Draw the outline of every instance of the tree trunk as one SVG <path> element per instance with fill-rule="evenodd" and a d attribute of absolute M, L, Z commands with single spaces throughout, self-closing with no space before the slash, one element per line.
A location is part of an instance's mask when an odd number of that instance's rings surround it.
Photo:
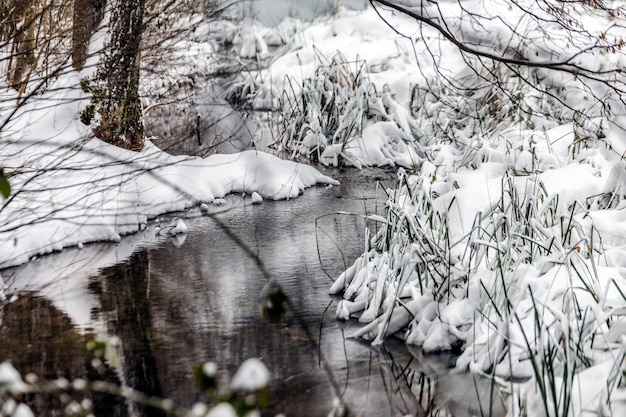
<path fill-rule="evenodd" d="M 10 86 L 19 91 L 25 87 L 26 81 L 23 80 L 23 76 L 27 69 L 31 67 L 35 64 L 35 57 L 34 50 L 35 46 L 34 35 L 35 4 L 34 0 L 11 0 L 0 3 L 1 8 L 0 17 L 2 21 L 0 33 L 0 37 L 3 42 L 8 42 L 12 43 L 11 57 L 9 57 L 8 71 L 7 78 Z"/>
<path fill-rule="evenodd" d="M 143 13 L 145 0 L 115 0 L 113 4 L 111 19 L 111 38 L 106 56 L 102 75 L 106 85 L 106 97 L 102 97 L 101 121 L 99 126 L 94 129 L 95 135 L 108 142 L 127 149 L 138 150 L 143 149 L 143 127 L 141 109 L 141 105 L 138 94 L 138 90 L 140 63 L 140 44 L 142 35 Z"/>
<path fill-rule="evenodd" d="M 74 68 L 78 71 L 82 69 L 86 60 L 88 47 L 91 36 L 103 18 L 106 2 L 106 0 L 74 0 L 73 11 L 72 40 L 72 63 Z"/>

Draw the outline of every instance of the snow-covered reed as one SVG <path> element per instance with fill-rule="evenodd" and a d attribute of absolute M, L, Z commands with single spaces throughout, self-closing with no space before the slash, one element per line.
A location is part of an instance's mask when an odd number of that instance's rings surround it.
<path fill-rule="evenodd" d="M 303 158 L 335 166 L 347 164 L 352 166 L 398 164 L 409 167 L 415 166 L 419 158 L 413 143 L 419 132 L 408 111 L 396 102 L 390 88 L 379 90 L 366 74 L 367 63 L 359 59 L 351 62 L 339 51 L 331 58 L 324 56 L 320 51 L 316 51 L 317 66 L 313 75 L 302 79 L 300 83 L 292 77 L 286 78 L 282 96 L 278 140 L 274 145 L 279 152 L 285 152 L 293 159 Z"/>
<path fill-rule="evenodd" d="M 468 153 L 459 143 L 440 144 L 430 150 L 434 163 L 427 161 L 412 175 L 400 170 L 396 189 L 390 189 L 384 216 L 372 216 L 381 223 L 363 255 L 335 281 L 330 292 L 344 294 L 336 312 L 339 318 L 357 317 L 365 325 L 353 335 L 381 343 L 386 336 L 398 334 L 408 343 L 420 345 L 426 352 L 463 348 L 456 367 L 490 375 L 511 395 L 510 409 L 524 414 L 531 406 L 530 397 L 538 396 L 545 415 L 567 415 L 571 409 L 607 406 L 621 380 L 624 352 L 621 340 L 623 308 L 626 304 L 626 283 L 620 249 L 606 220 L 622 215 L 624 204 L 620 180 L 624 164 L 610 149 L 619 132 L 589 142 L 586 148 L 578 146 L 574 125 L 565 125 L 549 130 L 506 130 Z M 605 369 L 603 382 L 579 380 L 584 369 Z M 580 385 L 584 391 L 588 382 L 596 386 L 595 396 L 582 397 L 573 391 Z M 531 380 L 531 385 L 517 385 L 510 381 Z"/>

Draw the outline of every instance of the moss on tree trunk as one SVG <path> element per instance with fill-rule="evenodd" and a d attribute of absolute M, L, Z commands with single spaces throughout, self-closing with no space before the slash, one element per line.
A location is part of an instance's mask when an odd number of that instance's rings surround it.
<path fill-rule="evenodd" d="M 138 91 L 140 64 L 140 45 L 142 34 L 144 0 L 118 0 L 114 2 L 111 18 L 111 37 L 106 56 L 102 73 L 106 87 L 105 97 L 101 97 L 102 102 L 100 110 L 101 116 L 100 125 L 94 129 L 95 134 L 103 140 L 121 147 L 133 150 L 141 150 L 143 146 L 143 126 L 141 108 Z"/>
<path fill-rule="evenodd" d="M 106 3 L 106 0 L 74 0 L 72 20 L 72 64 L 75 69 L 79 71 L 83 69 L 86 60 L 89 43 L 92 35 L 102 20 Z"/>

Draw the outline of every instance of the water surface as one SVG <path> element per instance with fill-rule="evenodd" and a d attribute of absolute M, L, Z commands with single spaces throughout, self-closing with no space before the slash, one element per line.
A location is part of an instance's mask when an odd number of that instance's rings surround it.
<path fill-rule="evenodd" d="M 281 412 L 289 416 L 327 416 L 337 393 L 348 406 L 352 415 L 382 417 L 387 416 L 424 415 L 445 403 L 459 400 L 446 393 L 437 397 L 436 377 L 447 373 L 454 358 L 449 355 L 424 357 L 418 349 L 409 349 L 400 341 L 390 340 L 383 347 L 373 348 L 367 343 L 346 337 L 359 324 L 339 322 L 334 317 L 336 302 L 327 295 L 331 282 L 364 251 L 365 213 L 381 213 L 387 197 L 382 188 L 393 183 L 393 173 L 360 171 L 338 172 L 328 172 L 343 181 L 341 187 L 313 187 L 298 199 L 251 205 L 248 196 L 229 196 L 227 209 L 208 216 L 195 211 L 177 214 L 184 218 L 191 232 L 183 239 L 158 238 L 152 227 L 117 244 L 100 244 L 63 252 L 1 273 L 13 293 L 20 293 L 19 299 L 0 310 L 0 360 L 10 360 L 23 374 L 31 372 L 41 377 L 104 379 L 154 396 L 172 398 L 179 406 L 190 407 L 202 398 L 192 378 L 193 368 L 207 361 L 216 362 L 224 386 L 242 361 L 253 356 L 262 360 L 272 373 L 271 400 L 267 416 Z M 101 376 L 91 365 L 92 355 L 84 346 L 99 333 L 120 339 L 120 361 Z M 261 314 L 259 300 L 268 279 L 262 268 L 281 286 L 293 305 L 277 324 L 266 320 Z M 98 416 L 157 415 L 155 410 L 126 403 L 117 397 L 94 398 Z M 54 399 L 36 399 L 31 403 L 38 415 L 53 415 Z M 322 365 L 322 360 L 328 361 L 330 372 Z"/>

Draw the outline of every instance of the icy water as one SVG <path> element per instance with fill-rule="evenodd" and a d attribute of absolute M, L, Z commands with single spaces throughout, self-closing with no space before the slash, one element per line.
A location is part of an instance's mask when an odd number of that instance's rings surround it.
<path fill-rule="evenodd" d="M 10 360 L 23 375 L 32 372 L 40 377 L 104 379 L 156 396 L 171 398 L 177 404 L 188 408 L 201 398 L 192 376 L 194 367 L 209 360 L 217 364 L 221 381 L 226 384 L 241 362 L 253 356 L 261 359 L 272 373 L 271 402 L 265 415 L 327 416 L 337 390 L 353 415 L 378 417 L 391 416 L 421 416 L 443 405 L 455 415 L 468 415 L 479 408 L 471 398 L 464 401 L 462 389 L 472 388 L 466 397 L 474 397 L 475 387 L 462 375 L 447 376 L 454 357 L 447 355 L 425 355 L 394 340 L 376 348 L 347 336 L 359 323 L 343 323 L 334 319 L 336 302 L 326 294 L 331 282 L 363 251 L 365 222 L 361 214 L 381 212 L 386 198 L 380 184 L 392 185 L 394 174 L 352 171 L 347 174 L 328 171 L 343 183 L 338 188 L 313 187 L 298 199 L 253 205 L 241 196 L 229 196 L 226 209 L 206 217 L 197 212 L 182 214 L 191 232 L 183 240 L 155 238 L 152 227 L 117 244 L 89 245 L 42 258 L 20 268 L 1 272 L 12 293 L 21 289 L 20 298 L 0 309 L 0 361 Z M 260 311 L 260 295 L 268 280 L 260 270 L 259 261 L 284 291 L 294 305 L 277 324 L 265 320 Z M 91 366 L 92 353 L 84 346 L 98 334 L 119 338 L 119 362 L 101 376 Z M 94 396 L 96 416 L 159 415 L 152 409 L 146 409 L 110 396 Z M 36 397 L 30 402 L 37 415 L 58 415 L 51 409 L 60 407 L 56 399 Z M 330 371 L 326 370 L 321 361 L 327 361 Z"/>

